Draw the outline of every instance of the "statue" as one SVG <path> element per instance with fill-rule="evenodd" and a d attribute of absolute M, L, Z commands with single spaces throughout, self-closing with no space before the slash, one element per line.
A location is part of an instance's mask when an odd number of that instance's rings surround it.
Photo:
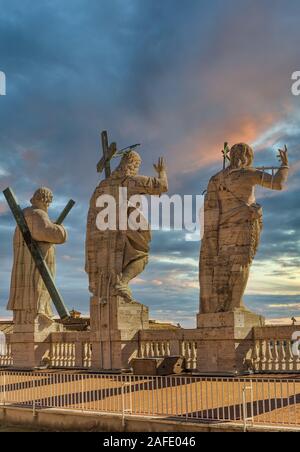
<path fill-rule="evenodd" d="M 126 221 L 132 211 L 132 207 L 128 206 L 128 201 L 132 195 L 160 195 L 168 190 L 168 183 L 164 159 L 160 158 L 158 164 L 153 166 L 159 177 L 149 177 L 138 175 L 141 159 L 137 152 L 130 150 L 124 154 L 119 165 L 108 178 L 100 182 L 91 199 L 87 225 L 86 252 L 86 271 L 89 277 L 89 289 L 93 296 L 108 301 L 110 294 L 121 297 L 127 302 L 133 301 L 131 291 L 128 286 L 129 282 L 143 271 L 148 262 L 149 244 L 151 240 L 151 234 L 149 226 L 143 229 L 133 230 L 129 228 L 121 231 L 118 224 L 116 230 L 110 230 L 102 231 L 97 228 L 96 221 L 100 208 L 96 206 L 97 199 L 102 195 L 111 195 L 116 202 L 117 213 L 122 202 L 119 198 L 119 188 L 127 188 L 126 206 L 127 214 Z"/>
<path fill-rule="evenodd" d="M 281 165 L 276 173 L 269 174 L 262 170 L 252 167 L 254 157 L 252 148 L 243 142 L 233 146 L 230 151 L 230 165 L 211 178 L 205 198 L 204 211 L 204 235 L 202 240 L 200 258 L 200 308 L 201 314 L 245 310 L 242 298 L 248 281 L 251 264 L 258 249 L 262 227 L 262 208 L 255 200 L 255 186 L 259 185 L 272 190 L 282 190 L 284 185 L 287 180 L 289 171 L 287 149 L 278 151 Z"/>
<path fill-rule="evenodd" d="M 52 321 L 53 314 L 51 306 L 51 298 L 34 261 L 24 240 L 19 228 L 17 226 L 14 237 L 14 258 L 11 281 L 10 296 L 7 309 L 14 311 L 14 324 L 32 324 L 39 315 L 47 321 Z M 62 244 L 66 242 L 67 238 L 67 233 L 64 227 L 60 225 L 52 223 L 48 215 L 48 209 L 53 200 L 53 194 L 49 189 L 42 187 L 35 192 L 30 202 L 33 205 L 23 210 L 24 215 L 32 237 L 37 242 L 51 273 L 54 278 L 55 274 L 55 244 Z"/>

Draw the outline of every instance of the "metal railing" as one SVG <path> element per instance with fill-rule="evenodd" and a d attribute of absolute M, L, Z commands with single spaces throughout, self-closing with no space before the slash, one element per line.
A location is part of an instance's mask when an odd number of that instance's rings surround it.
<path fill-rule="evenodd" d="M 39 408 L 49 408 L 86 411 L 102 413 L 116 413 L 124 415 L 147 416 L 174 419 L 179 418 L 187 421 L 232 422 L 243 424 L 245 428 L 250 424 L 300 426 L 300 379 L 254 378 L 222 378 L 190 376 L 166 376 L 144 377 L 128 375 L 110 375 L 68 372 L 26 372 L 0 371 L 0 405 L 10 405 L 30 408 L 34 411 Z"/>

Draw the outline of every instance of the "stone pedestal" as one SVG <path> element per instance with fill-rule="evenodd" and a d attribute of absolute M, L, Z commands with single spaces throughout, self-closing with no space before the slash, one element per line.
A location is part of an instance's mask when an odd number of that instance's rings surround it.
<path fill-rule="evenodd" d="M 51 333 L 63 331 L 63 326 L 50 320 L 43 316 L 38 316 L 35 320 L 33 324 L 20 324 L 14 325 L 14 331 L 10 338 L 13 361 L 13 367 L 17 369 L 33 369 L 37 367 L 43 366 L 43 359 L 49 357 L 51 344 L 50 339 Z"/>
<path fill-rule="evenodd" d="M 198 339 L 197 360 L 197 371 L 205 373 L 226 373 L 239 374 L 247 371 L 247 366 L 246 359 L 253 344 L 253 328 L 259 326 L 263 326 L 265 322 L 264 318 L 249 311 L 242 310 L 238 310 L 233 312 L 208 314 L 199 314 L 197 317 Z"/>
<path fill-rule="evenodd" d="M 138 346 L 138 331 L 149 328 L 149 308 L 137 302 L 126 303 L 124 299 L 118 296 L 111 296 L 109 302 L 104 302 L 100 299 L 95 297 L 91 297 L 91 327 L 92 349 L 92 366 L 93 370 L 117 370 L 129 368 L 131 360 L 137 356 Z"/>

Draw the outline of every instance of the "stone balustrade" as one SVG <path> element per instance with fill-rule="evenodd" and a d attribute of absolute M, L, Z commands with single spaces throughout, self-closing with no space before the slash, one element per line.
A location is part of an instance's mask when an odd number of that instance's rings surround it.
<path fill-rule="evenodd" d="M 254 344 L 247 357 L 248 367 L 256 372 L 271 372 L 275 373 L 280 372 L 296 372 L 300 370 L 300 360 L 299 349 L 295 342 L 294 333 L 300 330 L 300 326 L 282 326 L 267 326 L 254 328 Z"/>
<path fill-rule="evenodd" d="M 258 373 L 291 373 L 300 371 L 300 357 L 298 344 L 296 341 L 298 337 L 297 331 L 300 331 L 300 326 L 275 325 L 254 327 L 245 347 L 240 348 L 245 364 L 245 368 Z M 143 358 L 173 356 L 179 355 L 185 357 L 187 369 L 193 371 L 197 371 L 197 361 L 201 352 L 201 346 L 203 339 L 203 333 L 198 329 L 192 329 L 156 330 L 146 329 L 140 331 L 131 342 L 130 359 L 137 357 Z M 54 368 L 79 369 L 87 369 L 100 370 L 99 366 L 95 364 L 95 357 L 99 351 L 99 347 L 94 348 L 98 339 L 91 331 L 72 332 L 51 332 L 49 352 L 45 360 L 49 357 L 49 365 Z M 12 348 L 9 334 L 7 338 L 6 351 L 0 355 L 0 367 L 8 367 L 13 365 Z"/>
<path fill-rule="evenodd" d="M 251 353 L 251 361 L 254 371 L 259 372 L 292 372 L 300 370 L 300 357 L 293 354 L 292 347 L 293 349 L 293 344 L 291 340 L 287 338 L 288 339 L 264 339 L 256 340 Z"/>
<path fill-rule="evenodd" d="M 50 361 L 50 366 L 56 368 L 90 368 L 92 361 L 92 347 L 90 341 L 90 335 L 86 331 L 81 333 L 53 333 L 51 336 Z"/>
<path fill-rule="evenodd" d="M 195 330 L 183 330 L 179 329 L 177 330 L 167 330 L 163 331 L 147 330 L 141 331 L 139 335 L 139 346 L 138 357 L 142 358 L 157 357 L 161 357 L 175 355 L 185 356 L 187 369 L 191 370 L 195 370 L 197 366 L 197 340 L 195 337 Z"/>
<path fill-rule="evenodd" d="M 9 367 L 13 365 L 13 360 L 11 346 L 9 343 L 5 345 L 5 349 L 3 354 L 2 352 L 0 355 L 0 367 Z"/>

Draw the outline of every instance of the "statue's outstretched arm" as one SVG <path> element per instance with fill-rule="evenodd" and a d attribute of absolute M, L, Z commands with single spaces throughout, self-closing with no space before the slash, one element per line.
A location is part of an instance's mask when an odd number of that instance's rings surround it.
<path fill-rule="evenodd" d="M 289 170 L 287 149 L 285 145 L 285 150 L 279 149 L 279 153 L 278 157 L 281 163 L 281 166 L 274 175 L 270 175 L 270 174 L 263 171 L 257 170 L 253 173 L 254 183 L 270 189 L 277 190 L 282 190 L 287 182 Z"/>
<path fill-rule="evenodd" d="M 166 167 L 164 159 L 160 158 L 157 165 L 154 165 L 154 168 L 158 175 L 158 177 L 136 176 L 132 178 L 133 184 L 131 184 L 131 192 L 135 194 L 160 195 L 168 191 L 168 181 Z"/>

